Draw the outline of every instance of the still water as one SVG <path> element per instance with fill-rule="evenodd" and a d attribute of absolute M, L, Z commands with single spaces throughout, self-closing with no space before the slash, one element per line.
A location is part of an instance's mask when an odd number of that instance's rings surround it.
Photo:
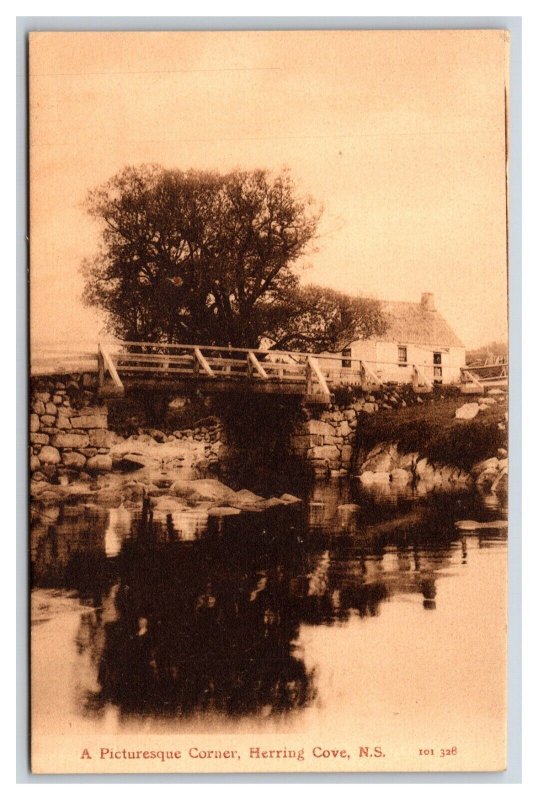
<path fill-rule="evenodd" d="M 418 497 L 410 488 L 366 490 L 353 482 L 335 481 L 305 489 L 302 506 L 209 521 L 205 510 L 102 509 L 88 503 L 33 509 L 31 541 L 32 581 L 32 696 L 34 732 L 67 733 L 71 731 L 134 732 L 300 731 L 305 727 L 332 730 L 364 720 L 378 734 L 405 721 L 402 737 L 439 722 L 439 736 L 457 721 L 456 729 L 484 731 L 505 702 L 503 678 L 506 562 L 506 529 L 492 527 L 464 535 L 453 523 L 464 518 L 481 521 L 507 519 L 502 500 L 466 492 Z"/>

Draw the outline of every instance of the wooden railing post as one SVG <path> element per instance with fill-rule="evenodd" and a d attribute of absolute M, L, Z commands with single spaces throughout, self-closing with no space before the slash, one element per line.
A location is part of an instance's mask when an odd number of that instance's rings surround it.
<path fill-rule="evenodd" d="M 308 359 L 305 367 L 306 387 L 306 394 L 309 395 L 313 394 L 312 388 L 313 390 L 312 369 L 311 365 Z"/>
<path fill-rule="evenodd" d="M 102 363 L 102 370 L 103 368 L 102 377 L 103 382 L 99 387 L 103 390 L 105 377 L 105 372 L 108 372 L 112 380 L 113 386 L 113 394 L 124 395 L 124 387 L 112 358 L 106 347 L 99 343 L 98 348 L 98 360 L 100 356 Z"/>
<path fill-rule="evenodd" d="M 326 381 L 321 371 L 318 363 L 316 359 L 311 356 L 308 356 L 307 363 L 310 367 L 311 371 L 316 378 L 320 386 L 321 390 L 323 394 L 330 395 L 330 392 Z"/>
<path fill-rule="evenodd" d="M 101 389 L 104 385 L 105 377 L 105 373 L 104 360 L 101 349 L 99 344 L 97 353 L 98 371 L 98 385 Z"/>
<path fill-rule="evenodd" d="M 206 359 L 202 353 L 199 347 L 194 347 L 194 354 L 198 364 L 209 377 L 215 377 L 214 373 Z"/>
<path fill-rule="evenodd" d="M 362 391 L 367 391 L 368 385 L 365 367 L 363 362 L 361 359 L 359 368 L 360 376 L 360 382 Z"/>
<path fill-rule="evenodd" d="M 268 374 L 263 367 L 252 351 L 249 351 L 247 355 L 247 360 L 249 377 L 253 376 L 252 375 L 252 369 L 253 367 L 258 376 L 265 380 L 269 379 L 268 378 Z"/>

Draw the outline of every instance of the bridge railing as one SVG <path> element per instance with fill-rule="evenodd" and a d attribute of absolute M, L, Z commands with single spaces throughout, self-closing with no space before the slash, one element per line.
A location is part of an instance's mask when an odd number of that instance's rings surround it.
<path fill-rule="evenodd" d="M 233 348 L 218 346 L 176 345 L 126 341 L 117 349 L 110 351 L 110 357 L 119 375 L 125 376 L 182 378 L 191 377 L 210 380 L 217 378 L 230 380 L 247 378 L 252 381 L 273 381 L 288 384 L 297 384 L 298 388 L 309 384 L 312 391 L 328 394 L 326 380 L 314 358 L 308 354 L 282 351 L 267 351 L 245 348 Z"/>
<path fill-rule="evenodd" d="M 80 371 L 98 372 L 100 386 L 112 394 L 122 394 L 123 381 L 153 383 L 157 389 L 160 380 L 168 384 L 186 379 L 196 379 L 207 384 L 214 382 L 214 390 L 224 390 L 235 381 L 245 381 L 260 386 L 260 390 L 328 397 L 337 386 L 355 386 L 367 391 L 381 387 L 385 383 L 411 383 L 417 392 L 431 391 L 435 378 L 432 367 L 408 363 L 404 371 L 400 362 L 367 362 L 357 358 L 328 354 L 315 355 L 296 351 L 264 350 L 213 345 L 173 344 L 133 341 L 125 341 L 112 344 L 100 344 L 97 352 L 69 352 L 59 348 L 42 353 L 39 360 L 32 359 L 32 375 L 61 374 Z M 467 367 L 461 370 L 462 383 L 479 380 L 475 373 L 476 367 Z M 508 364 L 488 365 L 477 368 L 486 370 L 485 379 L 489 370 L 507 371 Z"/>
<path fill-rule="evenodd" d="M 503 386 L 508 384 L 509 364 L 507 359 L 494 364 L 487 363 L 476 365 L 468 365 L 461 369 L 461 382 L 464 384 L 477 384 L 483 386 Z"/>
<path fill-rule="evenodd" d="M 71 350 L 67 347 L 63 347 L 59 345 L 46 345 L 32 350 L 30 354 L 30 360 L 31 374 L 36 376 L 59 375 L 65 375 L 84 372 L 93 373 L 98 371 L 98 363 L 96 350 Z"/>

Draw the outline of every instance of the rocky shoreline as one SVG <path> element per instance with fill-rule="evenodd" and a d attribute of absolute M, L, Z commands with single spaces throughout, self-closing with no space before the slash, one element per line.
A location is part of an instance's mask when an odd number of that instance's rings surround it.
<path fill-rule="evenodd" d="M 411 484 L 417 486 L 420 493 L 430 491 L 437 487 L 468 487 L 473 486 L 494 493 L 508 491 L 508 466 L 507 451 L 500 447 L 496 456 L 477 462 L 470 471 L 454 466 L 431 463 L 417 452 L 400 453 L 397 443 L 382 442 L 370 450 L 360 466 L 358 476 L 361 483 L 365 485 L 393 483 L 400 486 Z"/>

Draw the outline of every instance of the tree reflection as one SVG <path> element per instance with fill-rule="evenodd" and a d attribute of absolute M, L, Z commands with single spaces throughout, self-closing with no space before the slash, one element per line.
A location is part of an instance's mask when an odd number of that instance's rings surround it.
<path fill-rule="evenodd" d="M 251 524 L 247 532 L 244 521 L 226 526 L 219 536 L 214 531 L 194 543 L 171 542 L 146 507 L 131 539 L 126 540 L 117 560 L 120 581 L 115 600 L 117 619 L 106 624 L 105 642 L 99 670 L 99 701 L 116 703 L 123 712 L 191 713 L 210 709 L 236 715 L 260 710 L 267 714 L 301 707 L 312 698 L 311 677 L 295 653 L 294 641 L 298 635 L 299 609 L 293 602 L 293 578 L 300 569 L 301 553 L 288 529 L 283 537 L 259 527 L 253 539 Z"/>
<path fill-rule="evenodd" d="M 306 669 L 299 646 L 301 625 L 343 625 L 350 617 L 375 618 L 388 598 L 408 593 L 430 613 L 437 607 L 437 578 L 455 555 L 466 563 L 465 542 L 454 527 L 443 498 L 407 507 L 401 497 L 399 510 L 349 505 L 351 497 L 325 496 L 318 487 L 313 502 L 296 509 L 275 507 L 265 514 L 249 513 L 209 520 L 209 527 L 193 538 L 182 537 L 175 518 L 154 519 L 147 502 L 139 513 L 124 510 L 111 516 L 94 508 L 62 508 L 52 518 L 38 513 L 32 533 L 33 584 L 38 587 L 74 589 L 89 608 L 82 614 L 75 648 L 91 667 L 93 678 L 85 683 L 83 704 L 86 713 L 99 712 L 113 704 L 124 714 L 171 716 L 216 712 L 230 715 L 277 714 L 309 705 L 315 694 L 314 674 Z M 342 511 L 341 499 L 348 503 L 345 515 Z M 470 516 L 458 508 L 450 513 Z"/>

